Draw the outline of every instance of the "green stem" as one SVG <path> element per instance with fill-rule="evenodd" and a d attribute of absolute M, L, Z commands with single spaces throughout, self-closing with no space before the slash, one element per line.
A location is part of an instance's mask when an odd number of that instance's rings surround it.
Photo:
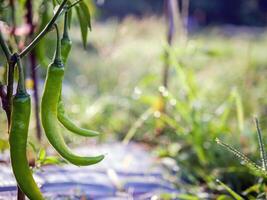
<path fill-rule="evenodd" d="M 43 37 L 47 34 L 54 24 L 64 7 L 68 0 L 63 0 L 54 16 L 53 17 L 48 23 L 45 27 L 34 39 L 23 51 L 19 53 L 20 58 L 24 57 L 26 54 L 30 52 Z"/>
<path fill-rule="evenodd" d="M 64 18 L 64 27 L 63 38 L 69 39 L 68 30 L 68 12 L 66 12 Z"/>
<path fill-rule="evenodd" d="M 6 42 L 5 41 L 1 31 L 0 32 L 0 45 L 4 53 L 7 60 L 9 61 L 12 55 L 10 49 L 8 47 Z"/>
<path fill-rule="evenodd" d="M 62 64 L 61 53 L 61 44 L 59 30 L 57 24 L 54 24 L 56 31 L 57 36 L 56 51 L 54 57 L 54 63 L 62 65 L 60 64 Z"/>
<path fill-rule="evenodd" d="M 7 95 L 6 99 L 7 103 L 7 110 L 6 110 L 9 128 L 10 125 L 11 113 L 12 105 L 11 107 L 12 101 L 13 91 L 14 75 L 14 68 L 16 64 L 17 60 L 17 58 L 14 53 L 14 55 L 11 55 L 8 62 L 8 78 L 7 91 Z"/>
<path fill-rule="evenodd" d="M 21 59 L 20 59 L 18 54 L 16 54 L 18 60 L 17 61 L 18 70 L 19 76 L 17 90 L 17 94 L 25 94 L 26 92 L 25 84 L 24 71 L 22 64 Z"/>

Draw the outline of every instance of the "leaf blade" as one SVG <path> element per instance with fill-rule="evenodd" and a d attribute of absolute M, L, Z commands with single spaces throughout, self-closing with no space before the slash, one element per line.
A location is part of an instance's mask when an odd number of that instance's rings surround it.
<path fill-rule="evenodd" d="M 80 7 L 78 6 L 75 7 L 77 14 L 80 25 L 80 27 L 82 38 L 82 40 L 84 48 L 86 48 L 87 38 L 88 32 L 87 23 L 85 18 L 82 12 Z"/>

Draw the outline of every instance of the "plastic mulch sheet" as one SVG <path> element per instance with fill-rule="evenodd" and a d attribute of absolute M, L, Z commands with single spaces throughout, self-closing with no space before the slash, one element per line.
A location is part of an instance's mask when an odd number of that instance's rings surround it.
<path fill-rule="evenodd" d="M 101 153 L 106 154 L 106 158 L 100 163 L 96 165 L 85 167 L 78 167 L 66 164 L 62 165 L 57 165 L 44 166 L 39 170 L 35 171 L 34 175 L 35 179 L 40 186 L 42 191 L 47 199 L 59 200 L 66 199 L 94 199 L 98 200 L 103 199 L 149 199 L 154 196 L 158 196 L 165 193 L 172 194 L 178 193 L 177 189 L 167 180 L 164 178 L 167 172 L 159 165 L 154 157 L 142 146 L 135 144 L 130 144 L 126 146 L 119 143 L 113 143 L 97 146 L 84 147 L 76 150 L 76 152 L 82 155 L 91 154 L 95 155 Z M 0 164 L 0 200 L 16 199 L 16 184 L 9 165 Z M 6 157 L 8 161 L 8 155 Z"/>

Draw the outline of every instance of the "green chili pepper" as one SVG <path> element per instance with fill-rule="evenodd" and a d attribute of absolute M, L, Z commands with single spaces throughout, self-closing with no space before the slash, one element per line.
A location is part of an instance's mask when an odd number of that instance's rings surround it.
<path fill-rule="evenodd" d="M 65 111 L 64 104 L 62 101 L 61 97 L 60 97 L 58 105 L 58 119 L 65 128 L 74 133 L 82 136 L 89 137 L 93 137 L 99 135 L 99 133 L 95 131 L 81 128 L 79 127 L 74 123 L 71 120 L 67 115 Z M 69 37 L 68 32 L 68 12 L 65 13 L 64 24 L 64 29 L 63 36 L 61 40 L 61 57 L 64 64 L 66 63 L 69 53 L 70 52 L 72 43 Z"/>
<path fill-rule="evenodd" d="M 19 74 L 19 81 L 16 94 L 13 98 L 12 107 L 11 120 L 9 140 L 10 146 L 10 152 L 12 169 L 18 184 L 20 188 L 27 197 L 32 200 L 44 200 L 40 191 L 38 187 L 33 178 L 32 173 L 29 167 L 26 152 L 27 142 L 29 122 L 30 121 L 31 103 L 30 97 L 27 93 L 25 87 L 23 71 L 22 66 L 20 60 L 18 60 Z"/>
<path fill-rule="evenodd" d="M 72 42 L 69 37 L 68 32 L 68 12 L 65 13 L 64 24 L 64 29 L 63 36 L 61 40 L 61 55 L 63 63 L 65 64 L 69 55 L 71 49 L 72 43 Z"/>
<path fill-rule="evenodd" d="M 61 156 L 71 163 L 75 165 L 81 166 L 86 165 L 91 165 L 99 162 L 104 159 L 104 155 L 97 156 L 93 157 L 84 157 L 78 156 L 72 153 L 65 143 L 64 139 L 60 132 L 60 128 L 57 117 L 58 113 L 58 102 L 60 97 L 64 72 L 64 66 L 61 60 L 61 47 L 60 43 L 58 29 L 56 25 L 57 37 L 57 47 L 55 55 L 54 60 L 48 67 L 48 70 L 45 84 L 44 91 L 41 103 L 41 118 L 45 133 L 48 139 L 51 144 Z"/>
<path fill-rule="evenodd" d="M 58 105 L 58 113 L 57 115 L 58 119 L 65 128 L 74 133 L 78 135 L 79 135 L 87 137 L 92 137 L 97 136 L 100 134 L 96 131 L 90 130 L 82 128 L 79 127 L 70 120 L 65 111 L 64 106 L 64 105 L 61 99 L 60 98 Z"/>

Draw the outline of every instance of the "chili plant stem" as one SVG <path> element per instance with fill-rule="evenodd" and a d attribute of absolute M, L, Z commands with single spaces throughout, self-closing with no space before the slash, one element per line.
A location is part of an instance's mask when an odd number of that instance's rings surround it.
<path fill-rule="evenodd" d="M 66 12 L 64 16 L 64 27 L 63 38 L 69 38 L 68 31 L 68 12 Z"/>
<path fill-rule="evenodd" d="M 30 52 L 43 37 L 47 34 L 54 24 L 64 7 L 68 0 L 63 0 L 63 1 L 60 5 L 60 6 L 53 17 L 48 23 L 45 27 L 33 40 L 26 48 L 19 53 L 19 55 L 21 58 L 23 57 Z"/>
<path fill-rule="evenodd" d="M 69 6 L 68 5 L 68 9 L 69 9 L 75 6 L 81 2 L 82 1 L 84 0 L 78 0 L 74 2 L 74 3 Z"/>
<path fill-rule="evenodd" d="M 7 60 L 8 61 L 9 61 L 12 55 L 10 49 L 8 47 L 6 42 L 5 41 L 1 31 L 0 32 L 0 45 L 4 53 Z"/>
<path fill-rule="evenodd" d="M 3 110 L 6 112 L 7 107 L 6 94 L 5 87 L 0 81 L 0 97 L 2 105 Z"/>
<path fill-rule="evenodd" d="M 7 102 L 7 114 L 8 124 L 8 128 L 10 125 L 11 111 L 12 105 L 11 107 L 12 101 L 13 91 L 14 75 L 14 68 L 17 62 L 17 58 L 16 54 L 13 54 L 10 58 L 8 62 L 8 77 L 7 94 L 7 98 L 6 96 Z"/>

